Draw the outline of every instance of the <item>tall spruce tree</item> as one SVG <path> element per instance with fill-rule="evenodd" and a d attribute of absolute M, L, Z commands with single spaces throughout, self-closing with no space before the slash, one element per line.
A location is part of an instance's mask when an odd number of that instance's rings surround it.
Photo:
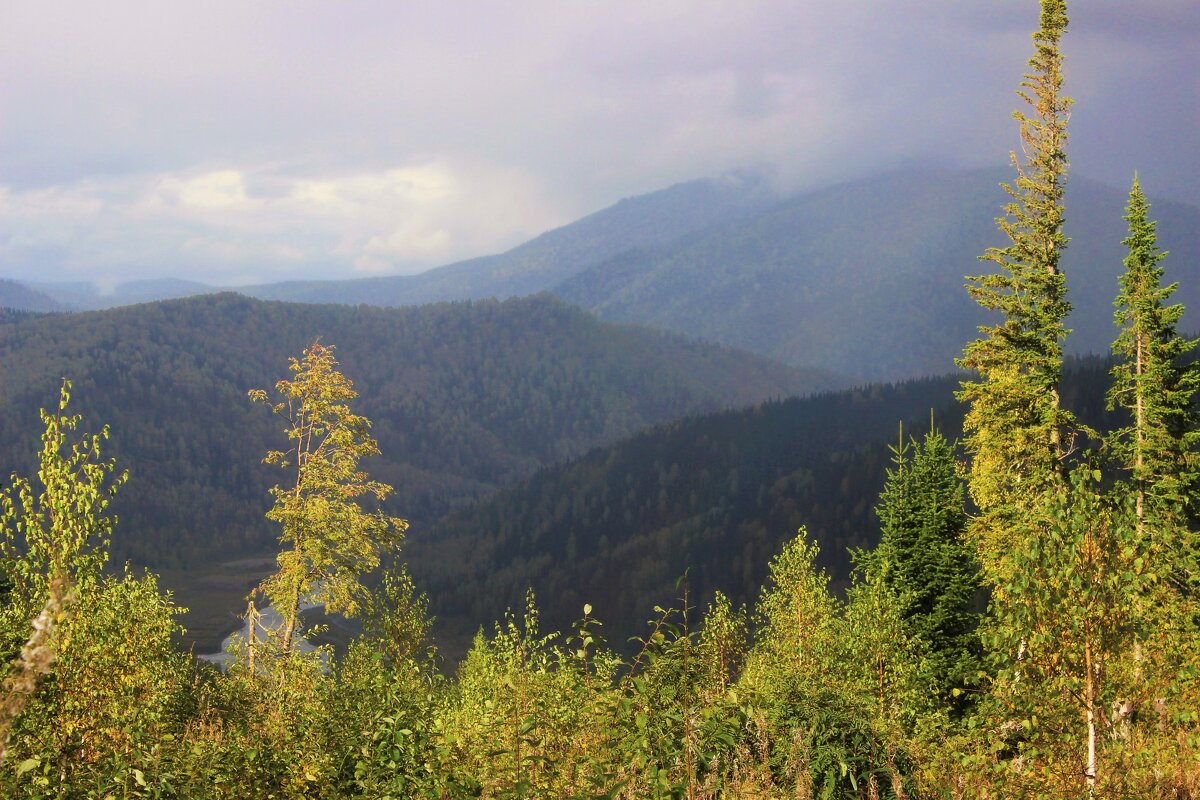
<path fill-rule="evenodd" d="M 1194 525 L 1197 515 L 1198 442 L 1196 394 L 1200 379 L 1195 362 L 1185 357 L 1198 342 L 1180 336 L 1175 328 L 1185 309 L 1179 304 L 1167 304 L 1178 284 L 1163 285 L 1162 261 L 1167 254 L 1157 248 L 1156 223 L 1149 218 L 1149 205 L 1135 174 L 1125 218 L 1129 222 L 1128 251 L 1116 301 L 1116 321 L 1121 330 L 1112 348 L 1120 360 L 1111 372 L 1114 380 L 1108 396 L 1109 407 L 1128 410 L 1129 424 L 1110 433 L 1105 444 L 1128 476 L 1128 483 L 1118 483 L 1113 493 L 1132 493 L 1136 535 L 1129 548 L 1131 558 L 1157 579 L 1144 584 L 1137 603 L 1147 618 L 1140 636 L 1133 644 L 1131 671 L 1142 691 L 1129 693 L 1124 702 L 1131 712 L 1153 701 L 1160 713 L 1159 733 L 1170 729 L 1162 723 L 1176 710 L 1195 706 L 1200 697 L 1200 636 L 1196 635 L 1200 617 L 1200 559 Z M 1153 746 L 1164 754 L 1173 746 L 1169 733 Z"/>
<path fill-rule="evenodd" d="M 1040 29 L 1033 35 L 1035 51 L 1019 92 L 1028 109 L 1013 113 L 1019 124 L 1023 155 L 1010 154 L 1018 176 L 1014 183 L 1004 187 L 1012 199 L 996 223 L 1009 240 L 1008 246 L 990 249 L 981 257 L 1000 266 L 998 273 L 972 278 L 967 290 L 982 307 L 1004 315 L 998 324 L 980 327 L 982 337 L 968 344 L 959 365 L 978 373 L 978 380 L 964 382 L 957 397 L 970 405 L 965 420 L 966 444 L 973 457 L 969 485 L 970 495 L 984 514 L 977 528 L 985 567 L 990 569 L 1011 542 L 1004 522 L 1043 492 L 1054 490 L 1064 479 L 1063 461 L 1072 447 L 1076 422 L 1061 406 L 1059 392 L 1065 319 L 1070 309 L 1059 261 L 1065 247 L 1063 194 L 1067 171 L 1066 128 L 1071 100 L 1061 94 L 1063 59 L 1058 45 L 1067 27 L 1065 0 L 1042 0 Z"/>
<path fill-rule="evenodd" d="M 1195 516 L 1195 488 L 1200 469 L 1195 448 L 1200 441 L 1195 407 L 1196 393 L 1200 380 L 1194 363 L 1181 360 L 1198 342 L 1180 337 L 1175 328 L 1184 311 L 1182 304 L 1166 304 L 1179 284 L 1162 285 L 1164 270 L 1160 263 L 1167 254 L 1157 247 L 1156 223 L 1149 218 L 1149 204 L 1135 175 L 1125 218 L 1129 224 L 1129 236 L 1122 242 L 1129 250 L 1115 305 L 1119 333 L 1112 350 L 1121 359 L 1111 372 L 1114 380 L 1108 396 L 1109 409 L 1124 408 L 1131 414 L 1130 424 L 1110 433 L 1106 443 L 1130 478 L 1136 501 L 1137 524 L 1140 535 L 1169 525 L 1180 532 L 1181 514 Z"/>
<path fill-rule="evenodd" d="M 894 460 L 876 509 L 883 530 L 879 547 L 865 559 L 867 572 L 894 591 L 909 633 L 916 636 L 922 645 L 923 673 L 945 701 L 951 700 L 955 689 L 963 689 L 980 669 L 982 651 L 977 632 L 980 617 L 974 602 L 981 583 L 972 545 L 965 538 L 966 521 L 963 486 L 956 472 L 953 444 L 933 429 L 922 440 L 893 447 Z"/>

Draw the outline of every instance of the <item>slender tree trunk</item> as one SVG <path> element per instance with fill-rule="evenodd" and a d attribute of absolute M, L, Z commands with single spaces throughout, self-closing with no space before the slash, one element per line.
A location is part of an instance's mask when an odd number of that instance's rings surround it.
<path fill-rule="evenodd" d="M 1062 464 L 1065 455 L 1062 444 L 1062 434 L 1057 420 L 1051 427 L 1051 445 L 1052 451 L 1060 463 L 1060 469 L 1065 469 L 1065 464 Z M 1050 391 L 1053 408 L 1057 411 L 1061 406 L 1058 386 L 1056 385 Z"/>
<path fill-rule="evenodd" d="M 905 791 L 902 777 L 896 766 L 895 759 L 895 751 L 889 745 L 888 754 L 888 765 L 890 776 L 893 795 L 896 800 L 908 800 L 906 791 Z"/>
<path fill-rule="evenodd" d="M 683 586 L 683 611 L 682 615 L 683 645 L 683 693 L 682 700 L 684 751 L 686 778 L 686 797 L 690 800 L 695 799 L 695 788 L 694 781 L 695 769 L 692 736 L 691 711 L 691 680 L 689 660 L 690 648 L 690 635 L 688 625 L 689 603 L 689 583 L 685 575 Z"/>
<path fill-rule="evenodd" d="M 1085 643 L 1085 662 L 1086 674 L 1085 681 L 1086 717 L 1088 732 L 1088 751 L 1086 773 L 1086 779 L 1089 797 L 1095 797 L 1096 793 L 1097 773 L 1096 740 L 1096 692 L 1093 662 L 1092 644 L 1089 636 Z"/>
<path fill-rule="evenodd" d="M 1144 514 L 1145 484 L 1142 472 L 1144 461 L 1145 418 L 1145 404 L 1144 393 L 1141 378 L 1143 374 L 1143 360 L 1144 334 L 1139 333 L 1137 337 L 1137 347 L 1135 359 L 1136 393 L 1135 456 L 1135 480 L 1137 488 L 1136 497 L 1136 526 L 1139 544 L 1144 532 Z"/>
<path fill-rule="evenodd" d="M 305 421 L 303 407 L 299 414 L 299 427 L 301 432 L 296 447 L 296 482 L 293 495 L 299 500 L 302 494 L 305 483 L 304 469 L 308 456 L 311 451 L 314 432 L 312 423 Z M 298 583 L 287 609 L 281 609 L 285 622 L 281 645 L 281 654 L 285 657 L 289 656 L 299 610 L 301 587 Z M 293 543 L 293 548 L 300 549 L 302 542 L 297 538 Z"/>
<path fill-rule="evenodd" d="M 285 624 L 281 639 L 281 652 L 284 657 L 289 655 L 299 612 L 300 596 L 300 587 L 297 586 L 287 609 L 282 609 L 285 619 Z"/>
<path fill-rule="evenodd" d="M 249 600 L 246 618 L 247 620 L 247 639 L 249 676 L 252 681 L 256 676 L 255 659 L 258 620 L 254 600 Z"/>
<path fill-rule="evenodd" d="M 878 680 L 879 686 L 878 690 L 879 708 L 880 719 L 882 720 L 885 715 L 885 664 L 884 659 L 881 655 L 878 659 Z"/>

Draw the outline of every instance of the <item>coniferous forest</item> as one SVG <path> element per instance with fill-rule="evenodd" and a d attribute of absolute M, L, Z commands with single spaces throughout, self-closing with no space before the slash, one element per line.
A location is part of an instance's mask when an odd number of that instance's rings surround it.
<path fill-rule="evenodd" d="M 423 363 L 405 378 L 435 387 L 422 397 L 402 393 L 343 342 L 304 342 L 278 357 L 277 383 L 214 399 L 188 394 L 223 358 L 178 366 L 176 388 L 203 425 L 245 420 L 222 453 L 192 453 L 197 461 L 249 456 L 272 471 L 263 524 L 275 537 L 276 564 L 245 600 L 245 627 L 221 670 L 180 647 L 182 610 L 154 573 L 115 565 L 128 465 L 111 454 L 121 433 L 77 412 L 94 379 L 62 380 L 36 435 L 11 430 L 28 463 L 0 492 L 0 656 L 7 665 L 0 694 L 0 791 L 9 798 L 1200 798 L 1200 437 L 1196 415 L 1200 378 L 1150 204 L 1134 175 L 1124 221 L 1124 270 L 1115 291 L 1112 360 L 1068 367 L 1062 353 L 1071 301 L 1060 260 L 1065 248 L 1068 98 L 1063 93 L 1064 0 L 1043 0 L 1017 120 L 1021 142 L 998 226 L 1004 245 L 987 250 L 966 289 L 986 321 L 961 353 L 962 377 L 787 400 L 668 423 L 602 450 L 587 448 L 674 415 L 699 414 L 787 381 L 836 382 L 830 375 L 775 374 L 765 361 L 737 374 L 762 386 L 708 386 L 686 376 L 689 363 L 734 367 L 735 354 L 656 339 L 658 394 L 614 418 L 600 400 L 629 349 L 610 341 L 603 374 L 578 369 L 544 392 L 501 380 L 511 360 L 447 378 Z M 438 432 L 458 430 L 432 409 L 465 379 L 507 387 L 490 412 L 507 427 L 520 427 L 522 403 L 592 402 L 528 453 L 482 433 L 438 446 Z M 429 419 L 407 442 L 425 459 L 393 474 L 376 474 L 381 440 L 402 438 L 363 412 L 394 405 Z M 494 614 L 455 666 L 440 649 L 430 605 Z M 432 567 L 420 587 L 405 565 L 410 522 L 399 487 L 422 492 L 422 512 L 460 508 L 412 552 Z M 592 325 L 583 314 L 544 299 L 483 308 L 497 320 L 485 340 L 514 334 L 503 315 L 516 308 L 562 330 Z M 315 606 L 359 624 L 346 647 L 315 647 L 305 612 Z M 32 315 L 6 322 L 0 344 L 32 335 L 50 351 L 55 329 L 88 322 Z M 208 547 L 233 550 L 260 542 L 231 494 L 211 512 L 234 525 Z M 406 317 L 403 336 L 433 325 L 450 359 L 455 339 L 459 307 Z M 232 303 L 241 315 L 280 314 L 278 305 L 222 298 L 177 306 L 199 314 Z M 858 408 L 854 430 L 827 430 L 822 402 Z M 480 505 L 465 504 L 530 467 L 544 469 Z M 346 331 L 364 331 L 395 319 L 358 308 Z M 170 523 L 141 545 L 167 561 Z M 849 485 L 873 486 L 873 504 L 849 501 Z M 836 532 L 837 553 L 820 544 L 806 527 Z M 173 497 L 161 497 L 145 513 L 168 521 Z M 791 463 L 781 451 L 798 440 L 811 452 Z M 97 355 L 67 350 L 64 370 Z M 635 518 L 653 536 L 622 535 Z M 250 466 L 219 462 L 208 467 L 238 474 Z M 121 370 L 132 382 L 155 365 Z M 879 541 L 860 535 L 872 515 Z M 227 414 L 201 403 L 239 404 Z M 163 446 L 187 451 L 182 434 Z"/>

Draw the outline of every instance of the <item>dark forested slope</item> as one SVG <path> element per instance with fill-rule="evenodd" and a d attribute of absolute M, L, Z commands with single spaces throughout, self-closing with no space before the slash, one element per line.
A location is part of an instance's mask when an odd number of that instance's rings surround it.
<path fill-rule="evenodd" d="M 802 524 L 821 543 L 823 565 L 840 585 L 849 579 L 848 547 L 874 547 L 879 526 L 873 510 L 902 420 L 906 434 L 928 431 L 931 411 L 941 431 L 957 436 L 963 413 L 952 397 L 960 378 L 947 376 L 779 401 L 669 423 L 592 452 L 571 463 L 542 470 L 530 478 L 411 537 L 405 556 L 417 581 L 430 593 L 434 613 L 445 623 L 450 637 L 492 620 L 505 606 L 519 608 L 527 586 L 535 589 L 549 629 L 568 627 L 586 601 L 620 641 L 636 631 L 651 607 L 675 598 L 675 581 L 688 569 L 693 591 L 701 599 L 718 588 L 737 601 L 752 602 L 765 577 L 768 561 Z M 1071 362 L 1063 398 L 1086 421 L 1102 429 L 1109 421 L 1102 405 L 1109 363 L 1101 358 Z"/>
<path fill-rule="evenodd" d="M 116 556 L 159 566 L 187 564 L 273 546 L 276 531 L 261 517 L 271 503 L 265 489 L 283 477 L 260 463 L 267 449 L 282 445 L 282 427 L 264 408 L 248 403 L 247 389 L 270 386 L 287 374 L 287 360 L 316 339 L 336 345 L 339 359 L 361 395 L 358 410 L 373 420 L 384 456 L 367 466 L 373 475 L 396 486 L 394 510 L 420 523 L 550 464 L 657 422 L 692 413 L 827 387 L 835 378 L 814 372 L 803 373 L 739 353 L 641 329 L 608 325 L 548 297 L 397 309 L 269 303 L 232 295 L 214 295 L 97 312 L 19 319 L 0 325 L 0 473 L 27 472 L 36 451 L 37 408 L 53 404 L 61 376 L 75 381 L 73 408 L 85 414 L 90 426 L 112 425 L 111 452 L 132 475 L 114 507 L 121 518 L 114 543 Z"/>

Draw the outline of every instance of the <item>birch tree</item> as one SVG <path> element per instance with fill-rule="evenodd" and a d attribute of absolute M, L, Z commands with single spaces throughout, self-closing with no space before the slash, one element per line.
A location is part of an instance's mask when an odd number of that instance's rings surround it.
<path fill-rule="evenodd" d="M 402 546 L 407 521 L 363 508 L 362 499 L 386 500 L 393 487 L 370 479 L 359 467 L 360 459 L 380 453 L 376 442 L 369 434 L 370 420 L 351 412 L 349 403 L 358 396 L 349 380 L 340 372 L 331 347 L 316 342 L 304 351 L 302 359 L 290 359 L 292 378 L 279 381 L 275 388 L 280 400 L 270 408 L 284 420 L 289 449 L 269 452 L 263 461 L 288 471 L 289 483 L 271 488 L 275 503 L 266 518 L 281 524 L 280 542 L 286 546 L 278 555 L 278 570 L 258 587 L 284 618 L 280 646 L 285 657 L 290 652 L 302 603 L 323 603 L 329 612 L 352 616 L 357 613 L 368 595 L 359 578 L 379 566 L 381 556 Z M 251 390 L 252 401 L 269 403 L 266 390 Z"/>

